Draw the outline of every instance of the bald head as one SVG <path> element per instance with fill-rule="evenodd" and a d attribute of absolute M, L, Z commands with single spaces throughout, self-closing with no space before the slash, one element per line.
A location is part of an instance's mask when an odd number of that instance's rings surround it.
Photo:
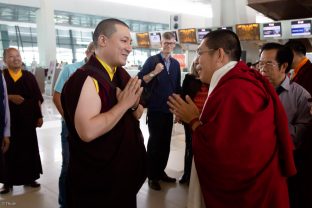
<path fill-rule="evenodd" d="M 96 47 L 98 46 L 98 42 L 97 42 L 100 36 L 103 35 L 107 37 L 108 38 L 110 38 L 112 34 L 116 32 L 117 30 L 115 26 L 118 25 L 122 25 L 128 28 L 130 27 L 127 24 L 120 20 L 112 18 L 110 18 L 108 19 L 102 20 L 97 26 L 94 31 L 93 36 L 93 41 Z"/>

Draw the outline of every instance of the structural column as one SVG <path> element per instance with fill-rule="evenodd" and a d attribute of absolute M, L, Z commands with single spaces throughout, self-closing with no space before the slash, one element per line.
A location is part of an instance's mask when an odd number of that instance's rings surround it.
<path fill-rule="evenodd" d="M 39 54 L 39 65 L 46 67 L 48 66 L 50 61 L 55 60 L 56 60 L 56 36 L 54 18 L 54 5 L 53 0 L 40 0 L 40 9 L 38 9 L 37 14 L 37 38 Z"/>
<path fill-rule="evenodd" d="M 212 22 L 213 26 L 231 26 L 240 23 L 248 23 L 247 12 L 248 7 L 246 6 L 247 4 L 247 0 L 211 0 L 211 4 L 212 8 L 213 16 Z"/>

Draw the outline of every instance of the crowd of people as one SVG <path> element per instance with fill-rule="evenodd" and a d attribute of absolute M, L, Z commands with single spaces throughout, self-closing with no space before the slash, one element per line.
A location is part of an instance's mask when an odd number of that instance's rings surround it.
<path fill-rule="evenodd" d="M 216 30 L 206 34 L 197 49 L 197 55 L 191 65 L 191 72 L 187 74 L 181 86 L 181 72 L 179 62 L 171 56 L 176 44 L 174 33 L 166 32 L 162 34 L 160 53 L 148 58 L 137 76 L 131 77 L 123 67 L 132 50 L 130 30 L 127 24 L 118 19 L 110 18 L 100 22 L 94 30 L 93 39 L 85 52 L 86 58 L 80 62 L 65 66 L 58 77 L 54 90 L 53 101 L 62 118 L 62 129 L 61 138 L 63 163 L 59 180 L 59 204 L 61 208 L 98 207 L 136 207 L 136 196 L 147 177 L 149 188 L 160 192 L 162 182 L 175 183 L 177 179 L 167 175 L 165 171 L 169 157 L 172 129 L 175 122 L 181 123 L 185 130 L 185 145 L 184 172 L 179 181 L 182 184 L 189 184 L 188 207 L 249 208 L 299 208 L 312 207 L 312 143 L 311 139 L 312 109 L 312 64 L 306 56 L 306 48 L 300 41 L 290 40 L 284 45 L 277 43 L 266 43 L 261 47 L 258 63 L 248 66 L 241 59 L 242 50 L 237 34 L 228 30 Z M 22 68 L 22 61 L 19 51 L 14 48 L 6 48 L 3 55 L 6 68 L 2 71 L 0 81 L 0 181 L 3 185 L 0 194 L 8 194 L 16 184 L 37 188 L 41 185 L 36 181 L 42 172 L 36 129 L 44 124 L 41 108 L 43 99 L 34 75 Z M 145 148 L 139 121 L 145 108 L 147 109 L 146 118 L 149 134 L 147 148 Z"/>

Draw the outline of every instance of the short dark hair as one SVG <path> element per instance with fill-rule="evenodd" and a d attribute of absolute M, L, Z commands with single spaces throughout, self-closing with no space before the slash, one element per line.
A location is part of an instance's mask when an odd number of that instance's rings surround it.
<path fill-rule="evenodd" d="M 240 60 L 241 54 L 242 52 L 240 42 L 237 35 L 232 31 L 228 30 L 216 30 L 210 32 L 204 36 L 204 39 L 206 39 L 206 44 L 209 48 L 214 49 L 222 48 L 229 56 L 231 60 L 238 61 Z"/>
<path fill-rule="evenodd" d="M 297 40 L 291 39 L 284 45 L 287 46 L 292 49 L 295 53 L 301 54 L 305 56 L 306 54 L 306 48 L 304 44 L 301 41 Z"/>
<path fill-rule="evenodd" d="M 118 19 L 112 18 L 108 18 L 110 19 L 105 19 L 100 22 L 99 22 L 94 31 L 93 36 L 93 41 L 96 47 L 97 45 L 97 41 L 100 35 L 104 35 L 109 38 L 112 34 L 116 32 L 116 28 L 115 25 L 117 24 L 125 26 L 129 28 L 129 26 L 124 22 Z"/>
<path fill-rule="evenodd" d="M 175 40 L 175 34 L 174 36 L 173 32 L 165 32 L 162 34 L 162 38 L 165 39 L 169 40 L 170 39 L 174 38 Z"/>
<path fill-rule="evenodd" d="M 285 71 L 285 73 L 288 73 L 290 71 L 293 59 L 293 53 L 290 47 L 286 46 L 284 46 L 278 43 L 270 42 L 271 43 L 267 43 L 262 46 L 260 54 L 261 55 L 264 50 L 273 50 L 273 49 L 277 50 L 276 57 L 277 58 L 275 58 L 279 65 L 279 66 L 284 63 L 288 63 L 288 65 Z"/>

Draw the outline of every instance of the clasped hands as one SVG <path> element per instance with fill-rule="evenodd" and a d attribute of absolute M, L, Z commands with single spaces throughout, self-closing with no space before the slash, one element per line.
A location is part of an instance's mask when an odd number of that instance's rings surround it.
<path fill-rule="evenodd" d="M 188 95 L 186 95 L 185 100 L 185 101 L 177 94 L 171 94 L 173 95 L 169 96 L 167 103 L 169 105 L 171 113 L 175 114 L 176 120 L 182 121 L 186 123 L 190 123 L 193 119 L 198 118 L 199 118 L 200 114 L 198 108 Z"/>
<path fill-rule="evenodd" d="M 143 87 L 141 87 L 141 81 L 137 76 L 133 78 L 130 78 L 124 89 L 121 91 L 118 87 L 116 93 L 118 102 L 121 102 L 128 106 L 126 107 L 129 108 L 127 109 L 132 108 L 136 109 L 138 107 L 140 99 L 143 89 Z"/>

